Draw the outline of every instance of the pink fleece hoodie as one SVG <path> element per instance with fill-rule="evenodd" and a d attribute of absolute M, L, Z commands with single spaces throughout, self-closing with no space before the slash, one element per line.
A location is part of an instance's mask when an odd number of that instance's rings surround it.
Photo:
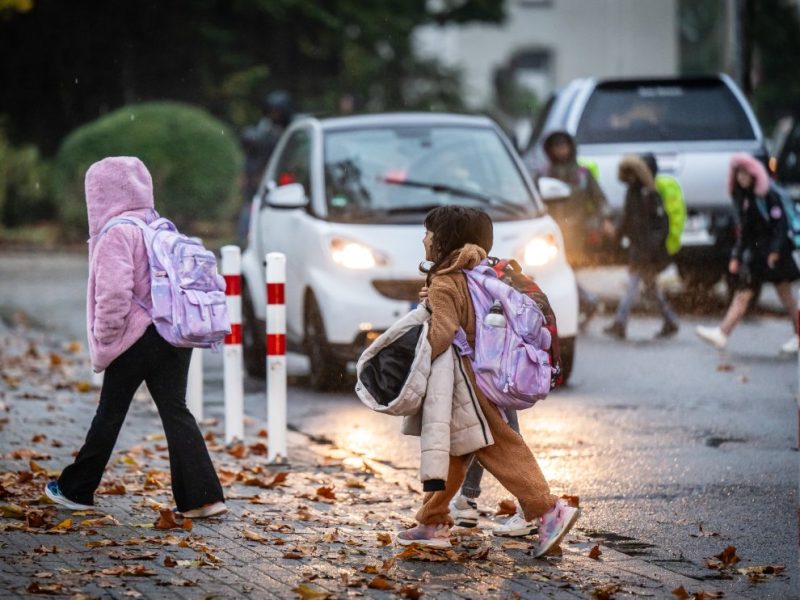
<path fill-rule="evenodd" d="M 101 372 L 139 339 L 151 323 L 150 311 L 152 307 L 148 258 L 142 232 L 137 226 L 130 224 L 115 225 L 103 237 L 98 236 L 109 219 L 125 215 L 136 216 L 150 223 L 157 217 L 154 207 L 152 178 L 142 161 L 134 157 L 108 157 L 92 165 L 86 173 L 85 188 L 90 235 L 89 244 L 89 275 L 87 293 L 87 329 L 90 353 L 94 371 Z M 147 308 L 140 306 L 137 299 Z"/>

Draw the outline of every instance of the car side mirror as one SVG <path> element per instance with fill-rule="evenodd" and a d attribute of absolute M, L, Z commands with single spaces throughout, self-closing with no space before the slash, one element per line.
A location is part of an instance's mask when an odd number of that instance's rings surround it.
<path fill-rule="evenodd" d="M 291 209 L 302 208 L 308 205 L 308 200 L 303 185 L 299 183 L 291 183 L 275 188 L 269 192 L 266 199 L 267 203 L 270 207 L 284 209 Z"/>
<path fill-rule="evenodd" d="M 571 195 L 571 190 L 569 185 L 558 179 L 550 177 L 540 177 L 537 182 L 538 190 L 543 200 L 547 202 L 565 199 Z"/>

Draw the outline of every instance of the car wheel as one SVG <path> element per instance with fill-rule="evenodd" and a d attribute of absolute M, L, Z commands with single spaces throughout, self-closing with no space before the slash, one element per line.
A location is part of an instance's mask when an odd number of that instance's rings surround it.
<path fill-rule="evenodd" d="M 305 350 L 310 362 L 310 371 L 308 379 L 310 386 L 319 391 L 330 391 L 340 388 L 346 380 L 346 365 L 332 355 L 330 350 L 320 309 L 314 296 L 309 293 L 306 302 L 304 325 Z"/>
<path fill-rule="evenodd" d="M 563 384 L 566 385 L 570 379 L 573 368 L 575 352 L 575 337 L 559 338 L 561 358 L 561 365 L 563 377 Z"/>
<path fill-rule="evenodd" d="M 242 291 L 242 315 L 243 319 L 242 328 L 243 360 L 246 371 L 250 376 L 262 379 L 266 377 L 265 336 L 266 329 L 265 322 L 256 318 L 252 300 L 245 284 Z"/>

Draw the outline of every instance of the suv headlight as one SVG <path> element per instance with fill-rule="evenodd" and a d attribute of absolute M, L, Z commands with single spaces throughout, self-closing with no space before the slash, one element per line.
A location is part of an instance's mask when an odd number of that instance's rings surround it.
<path fill-rule="evenodd" d="M 330 244 L 331 256 L 334 262 L 349 269 L 360 270 L 370 269 L 376 266 L 385 264 L 385 259 L 379 254 L 363 244 L 340 238 L 334 238 Z"/>
<path fill-rule="evenodd" d="M 542 236 L 538 236 L 531 240 L 524 248 L 524 263 L 529 266 L 536 267 L 542 266 L 552 261 L 558 255 L 558 245 L 555 237 L 551 234 L 547 234 Z"/>

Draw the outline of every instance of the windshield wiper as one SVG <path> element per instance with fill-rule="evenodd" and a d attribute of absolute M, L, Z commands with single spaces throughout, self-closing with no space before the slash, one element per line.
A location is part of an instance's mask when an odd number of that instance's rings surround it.
<path fill-rule="evenodd" d="M 509 213 L 516 215 L 527 214 L 524 206 L 497 196 L 493 196 L 482 192 L 460 188 L 446 184 L 425 182 L 412 180 L 401 180 L 390 178 L 383 178 L 381 181 L 388 184 L 427 189 L 437 193 L 446 193 L 457 196 L 478 200 L 492 207 L 502 209 Z"/>
<path fill-rule="evenodd" d="M 422 205 L 412 205 L 393 207 L 387 209 L 384 211 L 388 214 L 419 213 L 427 213 L 436 208 L 443 206 L 442 204 L 424 204 Z"/>

